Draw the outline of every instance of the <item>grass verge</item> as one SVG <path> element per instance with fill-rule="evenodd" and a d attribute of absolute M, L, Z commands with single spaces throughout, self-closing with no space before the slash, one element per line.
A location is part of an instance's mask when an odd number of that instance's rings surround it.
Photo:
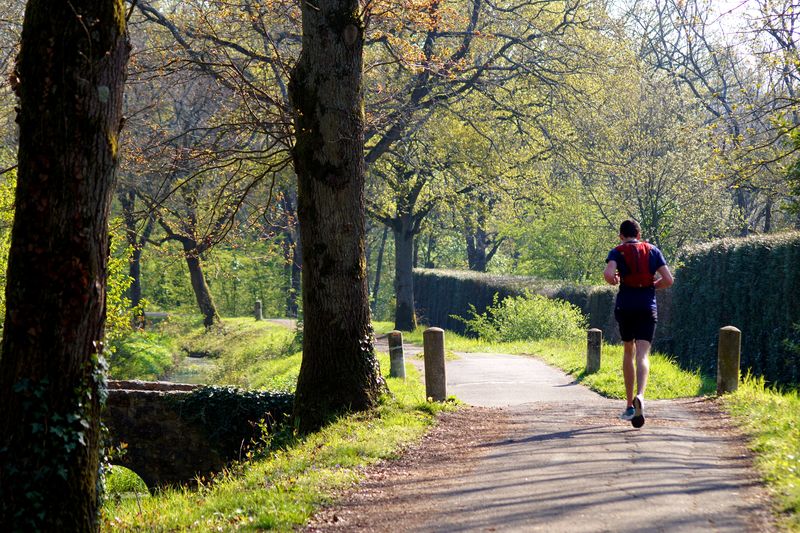
<path fill-rule="evenodd" d="M 202 481 L 197 489 L 180 488 L 164 490 L 151 497 L 137 498 L 109 498 L 103 510 L 103 531 L 158 530 L 198 530 L 263 529 L 290 531 L 307 522 L 315 510 L 332 499 L 332 494 L 355 483 L 360 477 L 359 468 L 383 459 L 396 457 L 402 448 L 418 440 L 432 423 L 438 411 L 452 408 L 452 404 L 434 404 L 426 402 L 423 385 L 415 368 L 407 364 L 407 381 L 386 378 L 393 395 L 385 395 L 376 411 L 342 417 L 319 432 L 280 448 L 266 451 L 262 457 L 237 465 L 210 481 Z M 388 356 L 380 355 L 381 365 L 388 375 L 389 364 Z"/>
<path fill-rule="evenodd" d="M 739 425 L 747 432 L 750 438 L 749 446 L 756 455 L 755 463 L 774 495 L 774 499 L 782 526 L 791 531 L 800 531 L 800 394 L 796 391 L 783 391 L 766 387 L 763 378 L 745 377 L 736 392 L 723 396 L 722 401 L 725 408 Z"/>

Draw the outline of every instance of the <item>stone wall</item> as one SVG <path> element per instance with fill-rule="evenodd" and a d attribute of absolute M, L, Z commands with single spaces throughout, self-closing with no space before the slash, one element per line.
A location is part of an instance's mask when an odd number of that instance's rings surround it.
<path fill-rule="evenodd" d="M 204 476 L 220 470 L 228 463 L 239 458 L 248 444 L 260 434 L 259 421 L 266 418 L 270 427 L 291 412 L 292 396 L 286 393 L 245 391 L 229 388 L 206 387 L 165 382 L 111 381 L 103 420 L 108 428 L 112 445 L 127 444 L 123 455 L 112 462 L 129 468 L 138 474 L 149 487 L 190 482 L 198 476 Z"/>

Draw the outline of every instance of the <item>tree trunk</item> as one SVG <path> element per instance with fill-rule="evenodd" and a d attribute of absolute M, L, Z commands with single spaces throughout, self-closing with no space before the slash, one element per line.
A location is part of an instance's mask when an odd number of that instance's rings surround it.
<path fill-rule="evenodd" d="M 283 267 L 283 279 L 286 297 L 286 304 L 285 313 L 287 317 L 291 316 L 292 297 L 291 293 L 292 285 L 292 266 L 294 262 L 293 258 L 294 252 L 292 240 L 287 231 L 281 242 L 281 245 L 284 258 Z"/>
<path fill-rule="evenodd" d="M 210 292 L 204 276 L 197 246 L 195 242 L 185 238 L 182 242 L 184 250 L 184 255 L 190 275 L 191 284 L 195 295 L 197 304 L 204 318 L 203 322 L 206 328 L 219 324 L 221 320 Z"/>
<path fill-rule="evenodd" d="M 465 234 L 467 251 L 468 267 L 471 271 L 486 272 L 488 268 L 488 264 L 494 256 L 503 240 L 502 238 L 498 239 L 496 235 L 487 231 L 487 219 L 484 213 L 478 213 L 474 221 L 467 221 L 465 225 L 466 229 Z M 488 209 L 491 210 L 495 204 L 495 201 L 486 199 L 481 196 L 481 201 L 487 204 Z"/>
<path fill-rule="evenodd" d="M 741 225 L 739 235 L 743 237 L 750 235 L 750 229 L 748 221 L 747 206 L 747 201 L 744 190 L 742 188 L 738 188 L 735 193 L 736 201 L 741 219 Z"/>
<path fill-rule="evenodd" d="M 302 254 L 299 239 L 297 223 L 297 193 L 289 187 L 283 189 L 280 196 L 283 215 L 284 253 L 286 261 L 285 266 L 285 277 L 287 281 L 286 316 L 292 318 L 298 318 L 299 312 L 298 299 L 300 295 L 301 285 Z"/>
<path fill-rule="evenodd" d="M 378 300 L 382 270 L 385 247 L 388 235 L 389 227 L 384 227 L 384 228 L 378 253 L 375 276 L 375 281 L 373 286 L 371 310 L 374 315 Z"/>
<path fill-rule="evenodd" d="M 105 321 L 105 291 L 109 250 L 108 221 L 122 118 L 122 95 L 129 49 L 122 0 L 75 0 L 68 2 L 28 0 L 15 79 L 19 103 L 19 143 L 16 206 L 6 288 L 7 308 L 0 364 L 0 521 L 7 531 L 94 531 L 98 529 L 100 434 L 100 400 L 105 388 L 101 355 Z"/>
<path fill-rule="evenodd" d="M 479 226 L 467 231 L 466 236 L 466 240 L 468 260 L 468 268 L 473 271 L 486 272 L 487 266 L 487 236 L 485 230 Z"/>
<path fill-rule="evenodd" d="M 141 258 L 144 245 L 152 232 L 154 225 L 153 219 L 149 216 L 140 236 L 138 232 L 137 221 L 135 214 L 135 194 L 132 189 L 119 192 L 118 197 L 122 210 L 126 233 L 126 240 L 128 245 L 132 250 L 129 262 L 129 275 L 131 282 L 128 292 L 128 297 L 131 302 L 131 306 L 135 308 L 139 306 L 142 300 L 141 269 Z"/>
<path fill-rule="evenodd" d="M 433 231 L 431 231 L 428 236 L 428 240 L 426 248 L 425 257 L 423 267 L 429 269 L 436 268 L 432 258 L 434 249 L 436 244 L 436 239 L 434 235 Z"/>
<path fill-rule="evenodd" d="M 410 216 L 405 215 L 397 220 L 394 230 L 395 252 L 395 288 L 396 296 L 395 329 L 402 331 L 413 331 L 417 325 L 414 303 L 413 268 L 414 244 L 414 234 L 412 230 Z"/>
<path fill-rule="evenodd" d="M 292 318 L 299 318 L 299 310 L 298 299 L 301 294 L 302 257 L 302 247 L 300 241 L 296 241 L 292 255 L 291 272 L 291 284 L 289 293 L 287 297 L 287 315 Z"/>
<path fill-rule="evenodd" d="M 364 158 L 362 77 L 364 30 L 358 0 L 320 0 L 301 3 L 303 27 L 302 52 L 291 76 L 290 91 L 295 119 L 296 142 L 293 155 L 298 181 L 298 206 L 303 264 L 302 274 L 304 323 L 303 356 L 296 392 L 294 414 L 300 430 L 304 432 L 320 427 L 334 414 L 346 410 L 361 410 L 373 408 L 385 387 L 374 351 L 369 305 L 365 256 Z"/>

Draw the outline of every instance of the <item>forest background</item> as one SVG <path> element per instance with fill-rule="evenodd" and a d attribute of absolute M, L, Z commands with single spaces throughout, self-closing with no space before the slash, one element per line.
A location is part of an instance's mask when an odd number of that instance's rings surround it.
<path fill-rule="evenodd" d="M 726 237 L 800 228 L 797 115 L 798 63 L 796 23 L 800 17 L 791 1 L 710 2 L 705 0 L 480 2 L 412 0 L 366 3 L 365 91 L 368 229 L 367 258 L 374 318 L 394 320 L 400 329 L 414 329 L 412 267 L 465 268 L 590 284 L 600 282 L 601 267 L 623 217 L 640 220 L 644 233 L 675 264 L 683 246 Z M 288 81 L 300 50 L 299 9 L 293 1 L 234 1 L 130 2 L 130 33 L 133 47 L 126 90 L 126 117 L 113 223 L 112 321 L 124 330 L 130 303 L 151 310 L 202 313 L 208 326 L 223 316 L 250 315 L 255 299 L 262 300 L 266 316 L 301 316 L 296 184 L 290 154 L 293 137 Z M 20 34 L 24 1 L 10 0 L 0 8 L 0 204 L 0 272 L 5 273 L 15 183 L 16 133 L 11 74 Z"/>

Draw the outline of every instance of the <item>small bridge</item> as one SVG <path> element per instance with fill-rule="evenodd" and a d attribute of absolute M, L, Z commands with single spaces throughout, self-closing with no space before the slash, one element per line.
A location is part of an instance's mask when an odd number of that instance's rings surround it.
<path fill-rule="evenodd" d="M 112 458 L 112 463 L 122 465 L 136 472 L 151 489 L 158 486 L 189 482 L 198 477 L 219 471 L 232 461 L 242 457 L 244 450 L 265 431 L 271 431 L 275 423 L 281 421 L 291 412 L 293 396 L 288 393 L 245 391 L 233 388 L 180 384 L 165 382 L 126 381 L 110 381 L 107 402 L 102 418 L 109 430 L 111 444 L 118 447 L 126 443 L 122 456 Z"/>

